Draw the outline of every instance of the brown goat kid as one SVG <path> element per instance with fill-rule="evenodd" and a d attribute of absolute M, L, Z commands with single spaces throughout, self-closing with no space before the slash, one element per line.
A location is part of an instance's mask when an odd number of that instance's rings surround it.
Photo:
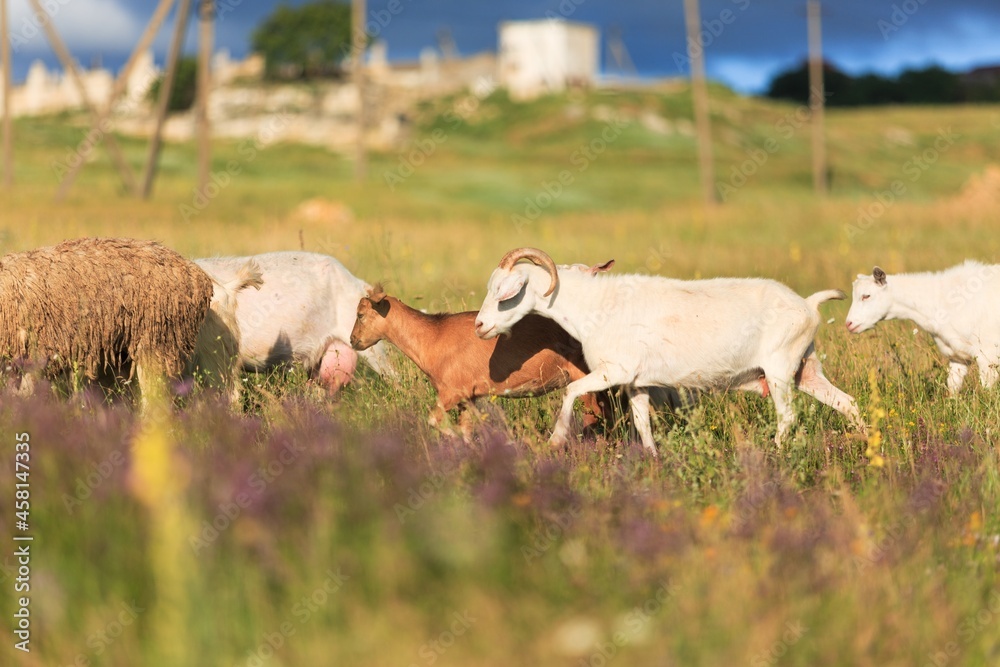
<path fill-rule="evenodd" d="M 477 398 L 494 395 L 517 398 L 538 396 L 563 387 L 588 373 L 580 344 L 552 320 L 539 316 L 526 317 L 514 327 L 509 337 L 482 341 L 475 333 L 475 312 L 429 315 L 416 310 L 385 294 L 377 284 L 359 303 L 350 342 L 356 350 L 363 350 L 383 339 L 389 341 L 414 362 L 430 379 L 438 395 L 437 404 L 431 412 L 429 422 L 432 427 L 445 427 L 448 410 L 458 407 L 463 434 L 468 436 L 471 429 L 467 417 Z M 589 394 L 583 397 L 585 426 L 594 426 L 602 412 L 595 395 Z"/>

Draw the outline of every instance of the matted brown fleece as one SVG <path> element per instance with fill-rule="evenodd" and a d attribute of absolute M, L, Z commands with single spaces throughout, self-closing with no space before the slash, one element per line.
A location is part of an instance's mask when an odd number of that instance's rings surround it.
<path fill-rule="evenodd" d="M 179 376 L 192 352 L 214 291 L 210 277 L 197 265 L 157 242 L 122 238 L 82 238 L 26 252 L 8 254 L 0 259 L 0 356 L 8 358 L 24 357 L 45 363 L 49 372 L 75 367 L 92 380 L 101 368 L 118 369 L 128 360 L 171 376 Z"/>

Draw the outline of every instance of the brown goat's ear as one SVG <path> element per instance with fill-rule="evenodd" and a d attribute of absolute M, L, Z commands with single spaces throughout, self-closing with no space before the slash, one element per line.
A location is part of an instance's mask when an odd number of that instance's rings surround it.
<path fill-rule="evenodd" d="M 883 286 L 886 285 L 886 274 L 882 268 L 875 266 L 872 274 L 876 284 Z"/>
<path fill-rule="evenodd" d="M 390 302 L 385 299 L 386 294 L 380 294 L 379 301 L 371 300 L 373 310 L 379 314 L 383 318 L 387 317 L 390 309 Z"/>

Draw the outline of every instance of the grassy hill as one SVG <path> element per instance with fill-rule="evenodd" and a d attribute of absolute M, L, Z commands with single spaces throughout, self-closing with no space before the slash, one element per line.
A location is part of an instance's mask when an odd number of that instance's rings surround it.
<path fill-rule="evenodd" d="M 648 266 L 669 247 L 676 255 L 675 275 L 766 272 L 789 280 L 796 272 L 766 256 L 774 245 L 804 256 L 828 247 L 857 256 L 861 268 L 874 259 L 890 264 L 885 253 L 905 253 L 908 263 L 892 269 L 928 266 L 997 252 L 994 235 L 975 232 L 993 212 L 978 205 L 963 205 L 962 187 L 990 164 L 999 163 L 1000 106 L 878 108 L 829 111 L 827 131 L 832 191 L 826 202 L 812 198 L 808 128 L 804 108 L 737 96 L 723 89 L 712 89 L 715 178 L 727 204 L 708 211 L 700 204 L 689 96 L 683 86 L 660 89 L 551 96 L 528 104 L 514 104 L 502 93 L 444 99 L 420 109 L 412 125 L 412 136 L 399 152 L 374 155 L 366 184 L 353 181 L 350 161 L 321 149 L 248 140 L 216 143 L 213 167 L 217 179 L 205 201 L 193 192 L 194 151 L 188 144 L 165 147 L 153 202 L 126 199 L 105 152 L 97 148 L 67 201 L 52 203 L 58 172 L 84 140 L 83 118 L 67 117 L 17 122 L 17 187 L 8 197 L 5 249 L 27 248 L 81 233 L 123 233 L 160 238 L 192 254 L 237 253 L 298 246 L 300 227 L 307 247 L 328 248 L 364 274 L 386 271 L 378 256 L 413 253 L 427 260 L 453 253 L 480 262 L 467 277 L 477 279 L 500 249 L 513 244 L 560 244 L 573 259 L 612 248 L 625 268 Z M 297 205 L 315 196 L 330 199 L 354 213 L 351 225 L 296 217 Z M 922 244 L 925 226 L 935 228 L 947 216 L 951 229 L 971 232 Z M 140 170 L 146 146 L 135 139 L 121 140 L 131 165 Z M 643 238 L 646 243 L 607 244 L 608 235 L 617 239 Z M 880 199 L 894 202 L 873 220 L 868 213 L 879 213 Z"/>

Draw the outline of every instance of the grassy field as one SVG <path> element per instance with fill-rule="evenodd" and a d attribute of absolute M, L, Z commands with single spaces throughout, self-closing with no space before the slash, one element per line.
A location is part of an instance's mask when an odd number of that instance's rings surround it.
<path fill-rule="evenodd" d="M 956 401 L 945 397 L 945 365 L 926 334 L 898 321 L 854 337 L 843 329 L 847 302 L 826 303 L 817 342 L 828 378 L 856 398 L 873 428 L 867 441 L 827 407 L 800 395 L 795 433 L 780 452 L 773 446 L 774 408 L 760 396 L 712 395 L 684 414 L 658 413 L 654 429 L 661 457 L 651 461 L 620 426 L 556 452 L 545 445 L 560 397 L 490 402 L 472 443 L 438 435 L 425 426 L 433 391 L 410 362 L 398 357 L 399 379 L 388 381 L 365 370 L 335 399 L 324 397 L 300 373 L 249 378 L 245 410 L 235 414 L 200 392 L 142 419 L 88 391 L 67 399 L 5 395 L 0 405 L 0 537 L 0 601 L 5 627 L 0 663 L 26 665 L 694 665 L 994 665 L 1000 663 L 1000 396 L 971 381 Z M 508 248 L 534 244 L 561 262 L 616 261 L 615 272 L 649 272 L 686 278 L 726 275 L 775 277 L 802 294 L 833 287 L 848 291 L 854 275 L 878 264 L 890 272 L 941 269 L 968 258 L 997 262 L 1000 195 L 981 175 L 1000 161 L 1000 106 L 830 111 L 827 116 L 832 194 L 819 201 L 810 192 L 808 133 L 802 110 L 713 90 L 715 164 L 725 204 L 710 209 L 700 204 L 689 97 L 683 88 L 558 96 L 519 106 L 498 95 L 443 100 L 420 109 L 404 151 L 373 156 L 367 183 L 354 183 L 350 162 L 319 149 L 251 141 L 215 145 L 216 186 L 205 201 L 193 193 L 194 151 L 190 146 L 167 145 L 153 201 L 127 199 L 105 154 L 96 149 L 66 202 L 53 202 L 59 169 L 83 139 L 82 119 L 73 116 L 17 122 L 17 186 L 2 196 L 0 247 L 6 253 L 86 234 L 156 238 L 192 257 L 300 248 L 333 254 L 358 275 L 427 310 L 477 309 L 488 274 Z M 16 650 L 19 565 L 12 536 L 30 535 L 30 654 Z M 21 432 L 30 438 L 30 530 L 15 527 L 15 441 Z M 300 203 L 321 196 L 338 215 L 303 215 Z M 120 140 L 136 169 L 146 150 L 137 140 Z"/>

